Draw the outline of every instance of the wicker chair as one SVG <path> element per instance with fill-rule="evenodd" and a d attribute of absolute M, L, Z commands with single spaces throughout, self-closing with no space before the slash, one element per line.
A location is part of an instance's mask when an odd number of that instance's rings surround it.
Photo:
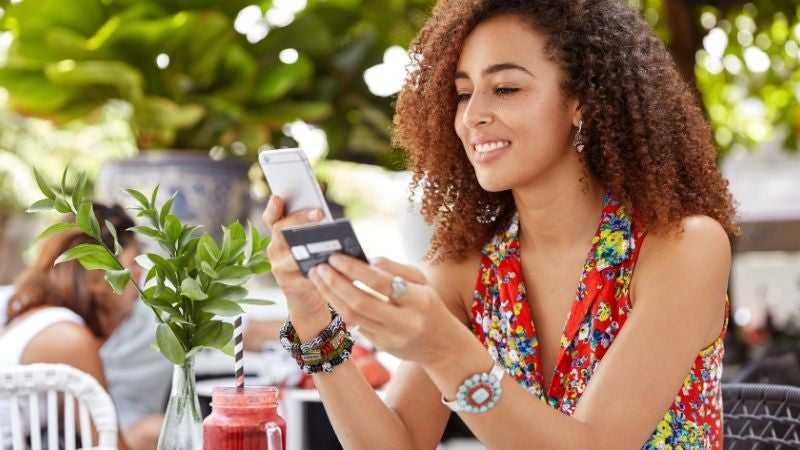
<path fill-rule="evenodd" d="M 8 448 L 9 442 L 3 442 L 10 438 L 13 450 L 22 450 L 26 448 L 25 437 L 30 435 L 30 449 L 40 450 L 42 446 L 42 432 L 40 426 L 40 393 L 45 393 L 46 411 L 47 449 L 58 449 L 60 437 L 59 430 L 59 421 L 63 424 L 64 448 L 74 450 L 76 446 L 76 431 L 75 400 L 78 401 L 78 421 L 80 428 L 81 447 L 85 449 L 106 450 L 117 450 L 117 418 L 112 400 L 99 383 L 91 376 L 70 366 L 61 364 L 30 364 L 0 369 L 0 400 L 8 402 L 10 423 L 6 424 L 0 423 L 0 449 Z M 98 443 L 95 448 L 92 443 L 92 421 L 98 433 Z M 63 400 L 64 421 L 59 420 L 59 400 Z M 20 412 L 26 409 L 29 414 L 27 422 L 30 426 L 30 433 Z M 11 429 L 3 429 L 9 425 Z"/>
<path fill-rule="evenodd" d="M 781 450 L 800 449 L 800 388 L 790 386 L 761 384 L 723 384 L 722 390 L 724 415 L 723 421 L 725 450 Z"/>

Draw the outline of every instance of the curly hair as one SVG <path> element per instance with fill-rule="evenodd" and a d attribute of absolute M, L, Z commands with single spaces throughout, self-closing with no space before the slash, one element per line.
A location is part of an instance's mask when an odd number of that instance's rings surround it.
<path fill-rule="evenodd" d="M 409 49 L 413 62 L 395 106 L 393 145 L 404 150 L 413 175 L 411 189 L 422 193 L 422 215 L 435 226 L 428 259 L 462 259 L 468 251 L 479 249 L 515 210 L 511 191 L 491 193 L 482 189 L 453 127 L 457 107 L 454 74 L 465 39 L 479 22 L 501 15 L 516 15 L 545 36 L 545 53 L 565 74 L 560 87 L 563 96 L 580 101 L 584 131 L 584 160 L 587 172 L 633 209 L 645 229 L 676 229 L 685 216 L 705 214 L 717 220 L 731 236 L 736 234 L 735 211 L 728 184 L 717 168 L 711 129 L 695 96 L 682 79 L 670 54 L 638 12 L 619 0 L 440 0 Z"/>

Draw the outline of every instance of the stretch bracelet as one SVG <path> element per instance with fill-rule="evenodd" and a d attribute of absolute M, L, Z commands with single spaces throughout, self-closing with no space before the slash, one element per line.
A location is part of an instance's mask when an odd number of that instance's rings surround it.
<path fill-rule="evenodd" d="M 303 344 L 290 321 L 286 321 L 280 331 L 280 341 L 282 345 L 292 356 L 305 373 L 330 372 L 338 365 L 350 358 L 353 345 L 353 340 L 340 316 L 331 308 L 331 321 L 317 336 Z"/>

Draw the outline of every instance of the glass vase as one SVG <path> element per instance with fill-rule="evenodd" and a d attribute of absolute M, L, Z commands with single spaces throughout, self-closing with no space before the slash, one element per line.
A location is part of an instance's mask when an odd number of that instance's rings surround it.
<path fill-rule="evenodd" d="M 202 450 L 202 418 L 195 382 L 194 357 L 190 357 L 181 365 L 174 365 L 171 392 L 157 446 L 157 450 Z"/>

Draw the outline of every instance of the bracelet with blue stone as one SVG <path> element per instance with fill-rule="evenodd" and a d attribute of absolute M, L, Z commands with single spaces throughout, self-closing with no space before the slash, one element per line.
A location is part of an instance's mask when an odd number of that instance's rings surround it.
<path fill-rule="evenodd" d="M 458 389 L 456 399 L 451 401 L 446 400 L 442 395 L 442 402 L 454 412 L 483 413 L 495 407 L 502 395 L 501 379 L 505 373 L 505 369 L 500 365 L 495 363 L 490 372 L 474 374 L 463 382 Z"/>

